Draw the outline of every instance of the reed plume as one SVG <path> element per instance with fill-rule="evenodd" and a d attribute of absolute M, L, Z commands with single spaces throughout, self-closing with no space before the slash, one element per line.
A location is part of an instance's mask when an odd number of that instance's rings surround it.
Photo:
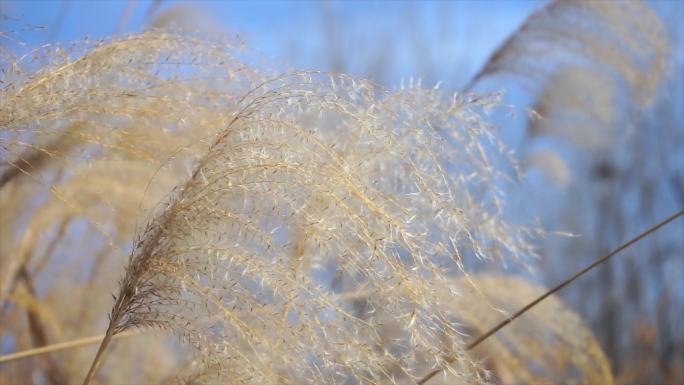
<path fill-rule="evenodd" d="M 88 41 L 39 48 L 20 58 L 13 58 L 3 51 L 2 89 L 0 100 L 3 115 L 0 119 L 0 190 L 5 191 L 28 184 L 34 193 L 15 197 L 13 204 L 27 207 L 21 215 L 7 218 L 4 226 L 16 228 L 19 234 L 6 237 L 3 243 L 9 250 L 22 243 L 32 245 L 50 233 L 49 229 L 69 216 L 78 218 L 95 209 L 106 218 L 89 218 L 112 246 L 119 246 L 113 240 L 119 234 L 129 243 L 141 213 L 139 207 L 150 206 L 162 197 L 156 191 L 167 191 L 182 179 L 193 160 L 207 148 L 202 142 L 230 110 L 233 101 L 261 80 L 260 75 L 237 59 L 239 44 L 218 43 L 192 36 L 157 31 L 107 41 Z M 6 298 L 14 284 L 18 269 L 27 263 L 30 256 L 20 253 L 17 257 L 3 259 L 0 265 L 0 303 Z M 100 180 L 109 187 L 84 184 L 86 173 Z M 45 212 L 40 205 L 44 195 L 59 214 Z M 92 191 L 93 199 L 78 199 L 81 187 Z M 42 229 L 27 227 L 25 217 L 32 217 L 31 222 L 43 222 Z M 109 227 L 111 215 L 124 226 Z M 155 182 L 150 189 L 146 187 L 154 176 Z M 110 209 L 109 214 L 102 212 L 102 205 Z M 103 178 L 109 171 L 114 178 Z"/>
<path fill-rule="evenodd" d="M 185 178 L 193 161 L 208 149 L 204 138 L 211 137 L 219 122 L 230 115 L 237 99 L 263 79 L 256 70 L 241 61 L 241 42 L 232 40 L 211 40 L 187 33 L 152 30 L 141 34 L 111 39 L 58 44 L 38 48 L 19 58 L 3 50 L 1 54 L 0 129 L 0 310 L 4 332 L 19 336 L 29 333 L 20 318 L 33 311 L 25 303 L 39 303 L 42 327 L 46 332 L 42 344 L 82 337 L 84 333 L 100 331 L 110 306 L 110 288 L 115 285 L 132 247 L 131 242 L 136 229 L 147 213 L 175 185 Z M 147 339 L 125 343 L 131 354 L 116 355 L 122 366 L 133 368 L 142 356 L 151 356 L 163 351 L 170 362 L 177 353 L 163 350 L 171 345 L 157 337 L 154 344 Z M 94 353 L 85 349 L 54 360 L 66 375 L 65 383 L 73 383 L 82 379 Z M 162 372 L 173 364 L 131 371 L 122 381 L 122 373 L 114 370 L 101 373 L 105 382 L 151 382 L 147 373 Z M 2 377 L 9 383 L 19 383 L 27 374 L 4 368 Z M 39 290 L 30 302 L 24 300 L 26 282 L 39 282 Z M 15 348 L 27 346 L 19 339 Z"/>
<path fill-rule="evenodd" d="M 305 72 L 284 75 L 264 83 L 241 98 L 237 112 L 219 133 L 186 182 L 179 185 L 139 233 L 110 316 L 111 321 L 100 352 L 104 351 L 111 336 L 133 327 L 160 327 L 176 331 L 206 366 L 237 383 L 411 383 L 430 367 L 443 366 L 474 384 L 481 380 L 475 364 L 463 354 L 460 333 L 448 310 L 438 307 L 439 291 L 455 289 L 453 277 L 463 273 L 463 258 L 489 258 L 530 255 L 526 231 L 504 222 L 496 183 L 506 179 L 492 164 L 507 159 L 480 114 L 496 102 L 491 98 L 460 94 L 447 99 L 434 89 L 381 90 L 368 82 L 345 76 Z M 374 314 L 390 314 L 398 327 L 392 339 L 382 338 L 380 331 L 386 320 Z M 86 382 L 90 381 L 101 360 L 99 353 Z M 446 363 L 454 355 L 464 358 Z"/>
<path fill-rule="evenodd" d="M 619 131 L 630 124 L 630 112 L 641 109 L 651 104 L 662 81 L 670 49 L 664 26 L 655 13 L 641 1 L 613 2 L 575 0 L 556 0 L 546 4 L 531 15 L 492 55 L 466 87 L 470 89 L 488 77 L 502 75 L 511 77 L 520 83 L 536 101 L 532 109 L 543 119 L 530 119 L 528 129 L 529 136 L 553 135 L 587 148 L 600 150 L 608 147 Z"/>

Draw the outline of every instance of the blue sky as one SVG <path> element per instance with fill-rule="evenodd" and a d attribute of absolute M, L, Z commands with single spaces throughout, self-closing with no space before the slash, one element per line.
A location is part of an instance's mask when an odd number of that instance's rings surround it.
<path fill-rule="evenodd" d="M 339 70 L 359 76 L 381 76 L 377 81 L 397 86 L 403 77 L 424 77 L 431 82 L 441 81 L 455 89 L 466 80 L 498 45 L 542 2 L 536 1 L 374 2 L 370 1 L 326 2 L 290 1 L 202 1 L 182 2 L 165 0 L 157 3 L 156 15 L 182 4 L 204 16 L 200 22 L 212 22 L 231 34 L 239 34 L 251 49 L 277 65 L 275 70 L 302 69 Z M 12 36 L 32 47 L 50 42 L 80 40 L 86 37 L 97 38 L 142 30 L 155 17 L 145 17 L 156 4 L 152 1 L 5 1 L 0 2 L 0 13 L 9 18 L 0 29 L 4 31 L 30 26 L 43 26 L 42 30 L 16 33 Z"/>

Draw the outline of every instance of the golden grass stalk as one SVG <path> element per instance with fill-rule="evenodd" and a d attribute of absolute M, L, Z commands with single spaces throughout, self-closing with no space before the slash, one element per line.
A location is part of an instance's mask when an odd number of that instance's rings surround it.
<path fill-rule="evenodd" d="M 0 356 L 0 363 L 2 363 L 54 352 L 81 347 L 94 344 L 101 343 L 105 337 L 105 333 L 104 334 L 96 335 L 49 345 L 4 355 Z M 142 330 L 137 329 L 120 333 L 113 337 L 114 340 L 126 338 L 138 335 L 142 333 Z"/>

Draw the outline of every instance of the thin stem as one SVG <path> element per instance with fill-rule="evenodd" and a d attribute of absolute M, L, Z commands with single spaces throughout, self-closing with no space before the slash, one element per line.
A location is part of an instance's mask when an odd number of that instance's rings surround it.
<path fill-rule="evenodd" d="M 119 328 L 119 324 L 125 312 L 126 307 L 130 304 L 131 299 L 126 290 L 122 290 L 121 294 L 117 297 L 110 316 L 110 321 L 105 335 L 102 341 L 85 379 L 84 380 L 83 385 L 89 385 L 96 374 L 102 362 L 104 354 L 113 337 L 121 331 Z"/>
<path fill-rule="evenodd" d="M 84 380 L 83 385 L 89 385 L 94 377 L 102 362 L 104 353 L 109 345 L 114 335 L 114 328 L 112 327 L 113 322 L 108 329 L 103 340 L 102 341 L 95 357 L 93 361 L 86 377 Z"/>
<path fill-rule="evenodd" d="M 680 210 L 626 242 L 622 244 L 607 254 L 598 258 L 588 266 L 563 281 L 537 298 L 529 303 L 518 311 L 475 339 L 466 346 L 466 350 L 471 350 L 504 327 L 548 297 L 552 295 L 568 285 L 586 273 L 605 262 L 613 256 L 641 240 L 662 227 L 673 221 L 684 214 L 684 210 Z M 440 368 L 434 370 L 417 382 L 417 385 L 423 385 L 444 369 Z M 446 363 L 452 363 L 455 359 L 448 359 Z"/>
<path fill-rule="evenodd" d="M 38 355 L 89 345 L 102 342 L 105 337 L 105 333 L 99 335 L 91 336 L 69 341 L 53 344 L 0 356 L 0 363 L 3 363 L 20 359 L 32 357 Z M 140 334 L 141 330 L 132 330 L 117 334 L 112 337 L 112 340 L 129 337 Z"/>

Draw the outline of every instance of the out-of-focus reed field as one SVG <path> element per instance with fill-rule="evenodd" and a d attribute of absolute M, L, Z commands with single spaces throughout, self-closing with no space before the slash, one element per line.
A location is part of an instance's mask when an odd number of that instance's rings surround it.
<path fill-rule="evenodd" d="M 28 47 L 23 38 L 42 29 L 8 13 L 0 18 L 0 385 L 37 384 L 681 384 L 684 378 L 684 221 L 680 217 L 525 312 L 480 343 L 472 342 L 547 290 L 653 224 L 684 207 L 684 6 L 678 3 L 606 2 L 559 0 L 539 4 L 471 76 L 449 75 L 438 60 L 427 30 L 449 31 L 452 4 L 444 3 L 427 27 L 401 18 L 395 29 L 350 30 L 335 4 L 318 4 L 325 47 L 316 54 L 330 60 L 324 68 L 296 68 L 269 60 L 230 30 L 190 6 L 151 2 L 136 32 Z M 415 78 L 389 79 L 406 57 L 417 64 Z"/>

